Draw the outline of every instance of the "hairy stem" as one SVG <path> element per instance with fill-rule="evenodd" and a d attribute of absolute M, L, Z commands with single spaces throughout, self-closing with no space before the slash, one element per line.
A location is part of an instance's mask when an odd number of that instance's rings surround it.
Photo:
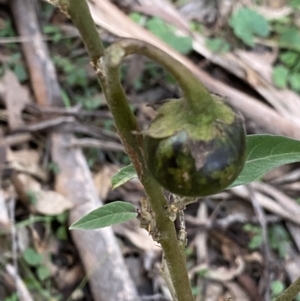
<path fill-rule="evenodd" d="M 104 49 L 98 33 L 93 22 L 85 0 L 71 0 L 66 4 L 67 0 L 60 0 L 64 5 L 64 9 L 68 14 L 81 33 L 84 43 L 91 58 L 110 109 L 125 150 L 129 156 L 137 172 L 138 176 L 144 187 L 153 211 L 154 210 L 157 229 L 160 235 L 158 239 L 163 249 L 166 261 L 178 301 L 194 301 L 186 268 L 185 256 L 178 243 L 174 224 L 167 216 L 165 208 L 167 204 L 162 189 L 149 173 L 145 166 L 143 155 L 143 139 L 139 127 L 133 114 L 128 104 L 127 99 L 119 80 L 119 66 L 124 56 L 124 51 L 120 47 L 115 51 L 107 51 L 103 59 Z M 156 61 L 160 62 L 159 57 Z M 155 55 L 151 58 L 155 59 Z"/>

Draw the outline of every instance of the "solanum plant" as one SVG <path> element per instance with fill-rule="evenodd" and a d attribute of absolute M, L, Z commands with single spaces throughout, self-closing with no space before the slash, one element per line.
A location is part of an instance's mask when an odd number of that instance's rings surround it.
<path fill-rule="evenodd" d="M 183 223 L 183 210 L 188 203 L 198 201 L 199 197 L 213 194 L 230 187 L 246 184 L 258 179 L 269 170 L 284 164 L 300 161 L 300 142 L 286 137 L 267 135 L 254 135 L 246 137 L 241 115 L 225 104 L 220 96 L 210 94 L 200 81 L 183 65 L 159 49 L 142 41 L 131 39 L 120 39 L 105 49 L 99 36 L 85 0 L 49 0 L 69 16 L 79 31 L 93 65 L 114 120 L 119 136 L 132 164 L 122 169 L 112 179 L 113 188 L 117 187 L 134 177 L 138 177 L 145 189 L 146 198 L 141 198 L 141 207 L 137 210 L 128 202 L 115 202 L 101 207 L 88 214 L 72 225 L 70 229 L 93 229 L 107 226 L 136 218 L 140 220 L 141 224 L 161 246 L 163 251 L 163 266 L 162 271 L 174 300 L 181 301 L 194 301 L 186 268 L 184 248 L 186 243 L 186 234 L 183 227 L 177 234 L 173 222 L 178 216 Z M 182 98 L 163 101 L 158 109 L 157 115 L 145 132 L 141 130 L 128 104 L 127 99 L 119 79 L 119 68 L 124 58 L 132 54 L 140 54 L 146 56 L 166 68 L 175 78 L 183 92 Z M 300 278 L 276 300 L 292 300 L 300 289 Z M 171 205 L 166 198 L 163 189 L 168 190 L 175 200 Z"/>

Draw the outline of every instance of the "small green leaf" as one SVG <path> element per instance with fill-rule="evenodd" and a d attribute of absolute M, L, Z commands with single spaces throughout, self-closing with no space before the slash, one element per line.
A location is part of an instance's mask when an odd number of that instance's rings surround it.
<path fill-rule="evenodd" d="M 289 71 L 286 67 L 282 66 L 277 66 L 273 68 L 272 77 L 275 84 L 278 88 L 286 88 L 288 75 Z"/>
<path fill-rule="evenodd" d="M 271 288 L 272 296 L 275 297 L 279 295 L 284 291 L 285 287 L 285 286 L 282 281 L 276 280 L 271 283 Z"/>
<path fill-rule="evenodd" d="M 67 228 L 65 226 L 62 226 L 58 227 L 55 233 L 55 236 L 60 240 L 65 241 L 68 239 L 68 235 Z"/>
<path fill-rule="evenodd" d="M 136 23 L 140 23 L 141 19 L 142 19 L 145 17 L 139 13 L 135 12 L 129 14 L 130 19 Z"/>
<path fill-rule="evenodd" d="M 183 54 L 186 54 L 192 50 L 192 38 L 188 36 L 177 36 L 173 27 L 164 22 L 161 18 L 153 17 L 147 21 L 146 26 L 148 29 L 150 31 L 179 52 Z"/>
<path fill-rule="evenodd" d="M 296 162 L 300 162 L 300 141 L 281 136 L 265 135 L 251 135 L 247 137 L 247 150 L 248 156 L 244 168 L 239 176 L 236 180 L 230 187 L 233 187 L 250 183 L 260 178 L 265 173 L 272 169 L 282 165 Z"/>
<path fill-rule="evenodd" d="M 280 61 L 284 64 L 289 67 L 293 67 L 297 62 L 299 59 L 299 53 L 292 51 L 287 51 L 280 54 Z"/>
<path fill-rule="evenodd" d="M 213 52 L 218 53 L 224 53 L 229 51 L 230 50 L 230 46 L 228 42 L 225 39 L 221 38 L 209 38 L 211 39 L 207 39 L 206 42 L 207 47 Z"/>
<path fill-rule="evenodd" d="M 300 73 L 293 73 L 289 75 L 288 80 L 291 87 L 294 91 L 299 92 L 300 92 Z"/>
<path fill-rule="evenodd" d="M 28 79 L 28 75 L 26 70 L 22 64 L 20 63 L 16 63 L 18 64 L 15 64 L 13 70 L 15 74 L 16 74 L 19 81 L 22 82 Z"/>
<path fill-rule="evenodd" d="M 39 280 L 43 281 L 50 277 L 50 270 L 45 266 L 39 266 L 37 269 L 37 275 L 39 279 Z"/>
<path fill-rule="evenodd" d="M 114 189 L 122 185 L 127 182 L 133 178 L 136 178 L 137 176 L 136 172 L 132 164 L 129 165 L 121 169 L 113 176 L 111 181 L 112 187 L 112 189 Z"/>
<path fill-rule="evenodd" d="M 241 8 L 233 14 L 229 20 L 229 25 L 233 28 L 235 35 L 243 41 L 246 45 L 250 46 L 254 46 L 254 41 L 253 37 L 256 35 L 262 37 L 267 37 L 269 34 L 269 25 L 266 19 L 261 15 L 255 11 L 247 8 Z"/>
<path fill-rule="evenodd" d="M 288 27 L 290 28 L 286 28 L 281 34 L 279 38 L 279 45 L 282 47 L 295 50 L 300 51 L 300 36 L 299 29 L 295 27 Z"/>
<path fill-rule="evenodd" d="M 32 248 L 28 248 L 24 251 L 23 256 L 24 260 L 26 261 L 28 265 L 32 266 L 36 266 L 40 264 L 42 260 L 42 256 L 38 253 Z"/>
<path fill-rule="evenodd" d="M 106 227 L 115 224 L 120 223 L 131 220 L 131 219 L 136 218 L 137 214 L 134 206 L 130 203 L 126 202 L 116 201 L 117 202 L 110 203 L 103 206 L 92 211 L 71 225 L 69 229 L 82 229 L 86 230 L 95 229 Z"/>
<path fill-rule="evenodd" d="M 290 6 L 293 8 L 300 8 L 300 0 L 290 0 L 288 4 Z"/>

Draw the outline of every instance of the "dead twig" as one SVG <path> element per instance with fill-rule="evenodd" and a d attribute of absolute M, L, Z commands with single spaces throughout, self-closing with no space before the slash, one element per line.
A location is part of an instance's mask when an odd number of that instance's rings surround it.
<path fill-rule="evenodd" d="M 106 151 L 123 151 L 124 153 L 124 149 L 122 145 L 117 143 L 108 141 L 103 141 L 89 138 L 75 139 L 76 138 L 72 139 L 69 145 L 69 147 L 78 148 L 99 148 Z"/>
<path fill-rule="evenodd" d="M 260 280 L 260 288 L 264 296 L 264 301 L 269 301 L 270 299 L 270 292 L 269 288 L 271 283 L 271 279 L 270 277 L 271 273 L 270 254 L 268 235 L 266 217 L 265 219 L 265 214 L 262 208 L 256 198 L 256 195 L 252 186 L 248 184 L 249 193 L 253 208 L 258 218 L 258 220 L 262 230 L 262 248 L 264 260 L 264 269 L 263 274 Z"/>

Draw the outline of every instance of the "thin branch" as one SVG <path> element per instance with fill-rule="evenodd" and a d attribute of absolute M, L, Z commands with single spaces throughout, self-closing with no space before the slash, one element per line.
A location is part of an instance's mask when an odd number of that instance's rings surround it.
<path fill-rule="evenodd" d="M 110 151 L 124 151 L 124 150 L 123 146 L 119 143 L 108 141 L 101 141 L 97 139 L 88 138 L 74 139 L 71 139 L 69 146 L 68 144 L 69 147 L 90 148 L 99 148 L 103 150 Z"/>

